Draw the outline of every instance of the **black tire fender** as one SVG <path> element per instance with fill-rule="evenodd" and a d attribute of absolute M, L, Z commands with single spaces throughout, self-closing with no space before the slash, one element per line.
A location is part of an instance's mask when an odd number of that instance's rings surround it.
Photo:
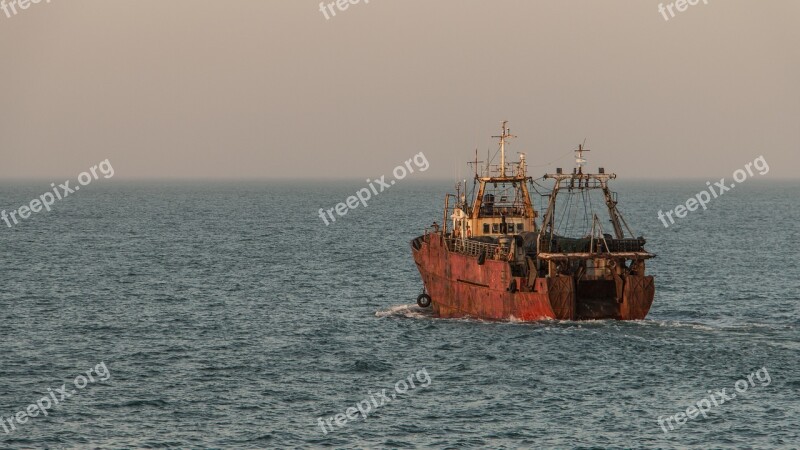
<path fill-rule="evenodd" d="M 429 307 L 431 304 L 432 299 L 431 298 L 428 294 L 422 293 L 424 294 L 420 294 L 417 298 L 417 303 L 419 307 L 425 308 Z"/>

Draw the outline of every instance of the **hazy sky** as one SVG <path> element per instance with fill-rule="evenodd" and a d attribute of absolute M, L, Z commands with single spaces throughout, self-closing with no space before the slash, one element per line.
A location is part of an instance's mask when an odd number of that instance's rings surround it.
<path fill-rule="evenodd" d="M 763 154 L 771 167 L 770 178 L 797 178 L 800 160 L 800 0 L 707 0 L 666 21 L 658 9 L 659 0 L 490 0 L 374 0 L 354 5 L 327 20 L 315 0 L 44 0 L 8 18 L 0 9 L 0 179 L 35 178 L 63 181 L 108 157 L 119 178 L 363 178 L 385 174 L 420 151 L 431 161 L 426 178 L 453 178 L 456 165 L 472 158 L 476 147 L 485 155 L 504 118 L 518 137 L 509 152 L 526 151 L 531 166 L 552 162 L 587 138 L 591 168 L 602 165 L 626 178 L 722 177 Z M 570 158 L 552 166 L 571 166 Z M 536 176 L 545 167 L 530 170 Z"/>

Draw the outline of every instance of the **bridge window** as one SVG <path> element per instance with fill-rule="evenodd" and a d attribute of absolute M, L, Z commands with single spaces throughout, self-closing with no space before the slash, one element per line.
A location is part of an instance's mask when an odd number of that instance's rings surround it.
<path fill-rule="evenodd" d="M 485 234 L 489 234 L 490 230 L 490 228 L 489 224 L 485 223 L 483 225 L 483 233 Z"/>

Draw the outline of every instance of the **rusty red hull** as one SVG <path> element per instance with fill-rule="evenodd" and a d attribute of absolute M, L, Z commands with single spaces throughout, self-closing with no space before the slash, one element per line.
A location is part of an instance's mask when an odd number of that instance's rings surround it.
<path fill-rule="evenodd" d="M 649 310 L 653 300 L 655 290 L 653 276 L 631 276 L 619 280 L 609 286 L 576 284 L 572 277 L 538 278 L 514 277 L 508 262 L 488 259 L 481 265 L 476 257 L 449 251 L 442 237 L 436 234 L 427 234 L 412 245 L 413 256 L 431 301 L 434 314 L 438 317 L 447 318 L 470 317 L 488 320 L 534 321 L 550 319 L 565 320 L 599 320 L 603 319 L 632 320 L 644 319 Z"/>

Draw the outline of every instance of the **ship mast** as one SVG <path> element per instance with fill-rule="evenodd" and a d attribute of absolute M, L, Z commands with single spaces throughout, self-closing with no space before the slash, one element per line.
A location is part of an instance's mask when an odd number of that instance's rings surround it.
<path fill-rule="evenodd" d="M 513 138 L 518 137 L 510 134 L 510 129 L 507 128 L 508 121 L 503 121 L 502 128 L 502 135 L 498 136 L 491 136 L 494 138 L 500 138 L 500 154 L 501 158 L 500 167 L 500 178 L 505 177 L 505 145 L 506 139 Z"/>

